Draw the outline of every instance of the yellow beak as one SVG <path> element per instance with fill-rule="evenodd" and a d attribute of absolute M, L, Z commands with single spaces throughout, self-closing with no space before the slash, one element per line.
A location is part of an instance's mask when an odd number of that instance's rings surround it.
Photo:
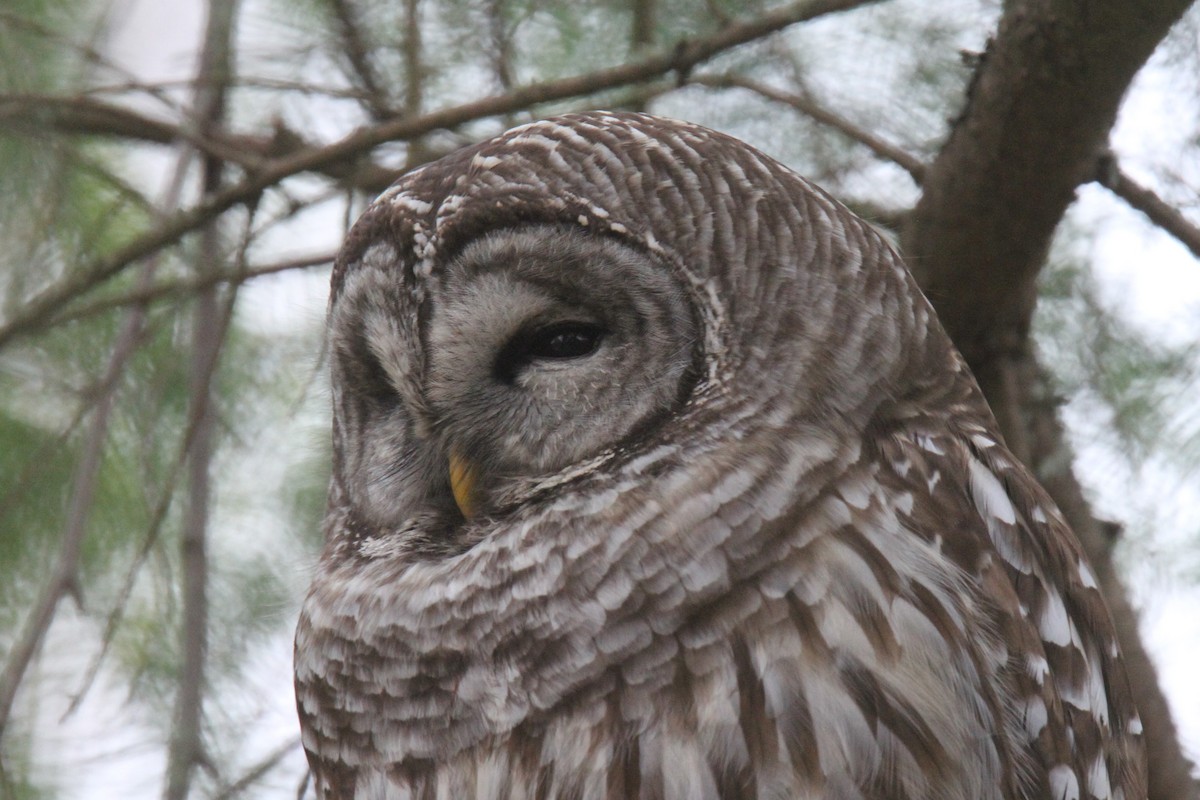
<path fill-rule="evenodd" d="M 456 451 L 451 451 L 449 458 L 449 476 L 450 484 L 454 498 L 464 517 L 468 519 L 472 518 L 477 509 L 475 497 L 475 488 L 477 473 L 475 466 Z"/>

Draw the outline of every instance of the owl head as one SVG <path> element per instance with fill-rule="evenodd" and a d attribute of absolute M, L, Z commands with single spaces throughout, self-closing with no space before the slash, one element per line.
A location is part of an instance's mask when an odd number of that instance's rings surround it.
<path fill-rule="evenodd" d="M 641 114 L 571 115 L 525 126 L 407 175 L 380 198 L 355 227 L 336 265 L 331 306 L 337 438 L 336 501 L 354 509 L 361 529 L 412 527 L 423 532 L 413 540 L 452 545 L 465 520 L 499 514 L 550 488 L 655 452 L 666 445 L 706 448 L 728 428 L 739 408 L 769 426 L 799 414 L 814 430 L 863 424 L 923 358 L 948 358 L 944 347 L 925 347 L 933 318 L 911 280 L 880 236 L 813 186 L 741 142 L 701 128 Z"/>

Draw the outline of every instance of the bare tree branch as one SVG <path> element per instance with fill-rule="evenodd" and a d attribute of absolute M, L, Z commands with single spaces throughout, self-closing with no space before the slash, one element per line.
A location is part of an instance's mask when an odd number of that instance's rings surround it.
<path fill-rule="evenodd" d="M 865 146 L 878 156 L 903 168 L 919 185 L 922 181 L 926 167 L 921 160 L 875 135 L 838 114 L 827 109 L 805 96 L 789 92 L 734 74 L 726 74 L 717 76 L 701 75 L 691 77 L 689 82 L 714 88 L 741 88 L 773 101 L 782 103 L 821 124 L 838 130 L 848 138 Z"/>
<path fill-rule="evenodd" d="M 173 723 L 168 749 L 167 779 L 164 796 L 166 800 L 186 800 L 195 766 L 206 762 L 202 736 L 202 717 L 208 638 L 208 570 L 207 533 L 210 507 L 210 469 L 214 444 L 215 412 L 212 385 L 237 289 L 232 286 L 223 308 L 215 286 L 200 292 L 195 301 L 192 326 L 192 356 L 189 368 L 189 417 L 194 423 L 194 434 L 187 452 L 187 497 L 181 529 L 182 613 L 180 622 L 181 662 Z M 233 75 L 232 45 L 238 0 L 210 0 L 204 41 L 197 76 L 209 82 L 198 87 L 195 100 L 197 127 L 204 133 L 219 126 L 225 114 L 227 88 Z M 215 220 L 203 230 L 197 272 L 202 273 L 220 263 L 220 231 Z M 206 196 L 221 190 L 224 161 L 207 154 L 203 161 L 202 187 Z"/>
<path fill-rule="evenodd" d="M 177 457 L 173 461 L 162 484 L 161 491 L 152 511 L 143 541 L 132 561 L 106 620 L 105 627 L 100 639 L 100 646 L 90 662 L 77 689 L 63 714 L 64 719 L 75 713 L 90 689 L 106 657 L 133 591 L 138 574 L 160 537 L 195 431 L 194 421 L 190 421 L 180 441 Z"/>
<path fill-rule="evenodd" d="M 298 737 L 281 744 L 255 765 L 236 781 L 214 795 L 212 800 L 230 800 L 243 794 L 287 757 L 296 751 L 300 746 L 300 741 Z"/>
<path fill-rule="evenodd" d="M 299 269 L 331 265 L 337 253 L 326 253 L 296 258 L 236 271 L 220 271 L 191 276 L 187 278 L 162 282 L 138 288 L 123 294 L 101 298 L 96 301 L 71 307 L 51 320 L 52 325 L 84 319 L 106 312 L 136 304 L 145 304 L 168 298 L 176 298 L 194 294 L 218 285 L 239 285 L 260 277 Z"/>
<path fill-rule="evenodd" d="M 344 51 L 362 91 L 363 102 L 374 119 L 379 120 L 388 118 L 394 115 L 388 96 L 375 72 L 369 53 L 370 49 L 356 17 L 356 13 L 349 0 L 330 0 L 339 29 Z"/>
<path fill-rule="evenodd" d="M 0 348 L 18 335 L 42 328 L 60 306 L 125 269 L 130 264 L 172 244 L 234 206 L 255 201 L 262 192 L 287 178 L 303 172 L 322 170 L 338 163 L 351 167 L 374 147 L 385 142 L 412 139 L 438 129 L 453 129 L 469 121 L 511 113 L 541 104 L 591 94 L 649 80 L 674 72 L 685 75 L 695 66 L 727 50 L 768 35 L 796 23 L 878 2 L 874 0 L 800 0 L 774 9 L 750 20 L 731 24 L 709 37 L 680 43 L 674 48 L 636 61 L 579 76 L 535 84 L 508 93 L 429 113 L 415 119 L 403 118 L 365 128 L 327 146 L 306 150 L 273 162 L 234 185 L 206 197 L 203 201 L 79 270 L 76 276 L 26 301 L 22 312 L 0 327 Z"/>
<path fill-rule="evenodd" d="M 493 71 L 499 88 L 503 92 L 511 92 L 515 83 L 512 70 L 513 45 L 511 32 L 505 18 L 506 0 L 487 0 L 486 10 Z"/>
<path fill-rule="evenodd" d="M 1200 258 L 1200 228 L 1193 224 L 1175 207 L 1158 196 L 1153 190 L 1138 183 L 1121 168 L 1113 155 L 1109 154 L 1100 159 L 1095 180 L 1133 208 L 1141 212 L 1153 223 L 1180 241 L 1196 258 Z"/>
<path fill-rule="evenodd" d="M 1007 3 L 996 37 L 982 58 L 962 113 L 941 152 L 926 172 L 922 196 L 904 238 L 904 252 L 942 319 L 978 376 L 988 361 L 1019 348 L 1028 331 L 1036 290 L 1035 282 L 1056 227 L 1079 185 L 1093 177 L 1097 155 L 1103 151 L 1126 87 L 1191 0 L 1099 0 L 1082 5 L 1074 0 L 1025 0 Z"/>
<path fill-rule="evenodd" d="M 404 20 L 402 50 L 404 62 L 404 113 L 407 118 L 414 118 L 419 116 L 424 105 L 425 68 L 423 62 L 423 51 L 422 28 L 420 22 L 420 0 L 404 0 Z M 409 141 L 406 156 L 406 169 L 412 169 L 429 159 L 429 151 L 419 136 Z"/>
<path fill-rule="evenodd" d="M 657 24 L 657 0 L 630 0 L 631 8 L 630 52 L 635 55 L 640 55 L 650 51 L 655 45 Z M 625 106 L 631 111 L 645 111 L 645 104 Z"/>
<path fill-rule="evenodd" d="M 657 5 L 657 0 L 631 0 L 632 10 L 631 41 L 632 51 L 636 53 L 645 52 L 654 46 L 656 36 L 658 10 Z"/>

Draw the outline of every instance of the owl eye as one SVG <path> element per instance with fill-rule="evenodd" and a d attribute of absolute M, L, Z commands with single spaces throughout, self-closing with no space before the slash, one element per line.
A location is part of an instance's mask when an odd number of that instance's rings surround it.
<path fill-rule="evenodd" d="M 553 324 L 517 334 L 503 349 L 496 360 L 496 374 L 505 381 L 511 381 L 519 371 L 533 361 L 559 361 L 585 357 L 595 352 L 607 331 L 598 324 L 576 321 L 570 321 Z"/>
<path fill-rule="evenodd" d="M 567 322 L 549 326 L 536 331 L 527 339 L 524 350 L 528 357 L 534 359 L 566 359 L 577 358 L 589 355 L 596 350 L 604 332 L 598 325 L 576 322 Z"/>

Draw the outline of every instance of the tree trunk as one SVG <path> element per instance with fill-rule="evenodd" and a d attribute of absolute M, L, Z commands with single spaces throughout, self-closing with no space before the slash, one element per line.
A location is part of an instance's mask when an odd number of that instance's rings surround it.
<path fill-rule="evenodd" d="M 1151 663 L 1137 635 L 1136 619 L 1112 566 L 1107 526 L 1093 517 L 1074 474 L 1058 417 L 1028 339 L 1039 275 L 1054 232 L 1080 184 L 1093 178 L 1126 88 L 1191 0 L 1025 0 L 1006 3 L 1001 22 L 969 89 L 965 108 L 940 153 L 925 173 L 922 196 L 900 238 L 905 257 L 973 371 L 992 406 L 1011 449 L 1034 469 L 1070 521 L 1094 564 L 1115 621 L 1146 732 L 1150 761 L 1150 797 L 1161 800 L 1198 797 Z"/>

